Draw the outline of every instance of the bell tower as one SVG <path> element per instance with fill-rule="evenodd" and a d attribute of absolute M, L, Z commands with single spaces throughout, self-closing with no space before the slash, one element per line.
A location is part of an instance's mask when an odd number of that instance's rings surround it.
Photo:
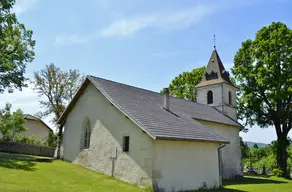
<path fill-rule="evenodd" d="M 213 107 L 220 111 L 224 114 L 237 121 L 236 95 L 236 91 L 239 89 L 231 82 L 229 72 L 226 71 L 220 58 L 215 45 L 214 49 L 209 60 L 206 70 L 204 74 L 200 83 L 196 85 L 197 93 L 197 102 L 199 103 L 208 105 Z"/>

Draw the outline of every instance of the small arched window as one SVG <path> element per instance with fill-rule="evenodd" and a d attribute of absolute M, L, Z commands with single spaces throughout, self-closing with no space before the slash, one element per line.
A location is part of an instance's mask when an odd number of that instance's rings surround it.
<path fill-rule="evenodd" d="M 208 91 L 207 94 L 207 104 L 213 104 L 213 92 L 212 91 Z"/>
<path fill-rule="evenodd" d="M 81 144 L 81 148 L 84 149 L 88 149 L 90 145 L 90 139 L 91 133 L 90 122 L 88 117 L 85 117 L 83 123 L 82 127 L 82 131 L 83 135 L 82 133 Z"/>
<path fill-rule="evenodd" d="M 229 104 L 232 105 L 232 95 L 230 90 L 228 93 L 229 98 L 228 96 L 229 100 Z"/>

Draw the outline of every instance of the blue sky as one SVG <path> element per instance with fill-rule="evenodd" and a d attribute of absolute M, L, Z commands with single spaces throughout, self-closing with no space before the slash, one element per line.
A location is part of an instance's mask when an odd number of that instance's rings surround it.
<path fill-rule="evenodd" d="M 291 12 L 292 2 L 287 0 L 254 0 L 248 1 L 220 0 L 204 0 L 200 1 L 190 0 L 140 0 L 88 0 L 84 1 L 74 0 L 19 0 L 14 8 L 19 20 L 25 24 L 27 28 L 33 30 L 36 43 L 35 51 L 36 55 L 35 60 L 27 66 L 27 76 L 31 77 L 33 72 L 44 68 L 48 63 L 54 63 L 63 69 L 77 69 L 85 74 L 89 74 L 151 90 L 158 91 L 167 86 L 172 79 L 181 72 L 190 70 L 207 64 L 209 58 L 213 48 L 213 34 L 216 34 L 216 41 L 217 49 L 225 66 L 229 70 L 233 63 L 233 58 L 243 41 L 249 38 L 254 38 L 255 33 L 263 26 L 268 25 L 275 21 L 282 21 L 292 28 Z M 24 112 L 33 114 L 40 110 L 37 93 L 36 95 L 30 87 L 20 92 L 0 95 L 0 108 L 7 102 L 11 102 L 14 109 L 21 108 Z M 264 142 L 269 142 L 277 137 L 273 128 L 263 130 L 255 126 L 246 134 L 241 134 L 245 140 Z M 50 117 L 44 120 L 49 124 Z"/>

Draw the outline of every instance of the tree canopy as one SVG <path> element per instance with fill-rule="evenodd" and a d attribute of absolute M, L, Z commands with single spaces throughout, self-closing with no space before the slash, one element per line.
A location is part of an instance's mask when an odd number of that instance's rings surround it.
<path fill-rule="evenodd" d="M 259 148 L 257 144 L 256 143 L 253 145 L 253 149 L 254 148 L 258 149 Z"/>
<path fill-rule="evenodd" d="M 3 93 L 7 89 L 10 93 L 15 89 L 20 89 L 26 86 L 25 79 L 24 75 L 27 63 L 31 63 L 34 58 L 34 48 L 35 42 L 32 38 L 32 31 L 25 28 L 24 24 L 19 23 L 14 13 L 10 13 L 12 8 L 15 3 L 15 0 L 1 0 L 0 3 L 0 93 Z"/>
<path fill-rule="evenodd" d="M 277 161 L 278 165 L 283 172 L 283 177 L 286 173 L 287 163 L 287 153 L 286 149 L 289 143 L 287 140 L 287 136 L 292 127 L 292 110 L 291 106 L 292 96 L 292 31 L 285 24 L 278 22 L 273 22 L 270 26 L 264 27 L 257 32 L 254 40 L 249 39 L 242 43 L 242 47 L 239 49 L 234 58 L 234 66 L 232 71 L 238 83 L 240 91 L 240 96 L 238 97 L 239 119 L 244 120 L 247 125 L 252 125 L 257 124 L 262 127 L 274 126 L 277 136 Z"/>
<path fill-rule="evenodd" d="M 5 108 L 0 110 L 0 135 L 2 140 L 11 141 L 15 140 L 18 135 L 19 134 L 25 131 L 26 131 L 26 129 L 24 125 L 25 123 L 23 112 L 19 109 L 12 113 L 11 110 L 12 105 L 10 104 L 6 104 Z"/>
<path fill-rule="evenodd" d="M 241 152 L 242 158 L 248 158 L 250 150 L 249 146 L 245 143 L 244 142 L 241 136 L 240 138 L 240 142 Z"/>
<path fill-rule="evenodd" d="M 44 69 L 34 73 L 34 79 L 33 81 L 34 89 L 40 96 L 44 96 L 45 100 L 40 100 L 40 104 L 45 110 L 38 115 L 42 116 L 46 116 L 52 114 L 54 114 L 53 123 L 56 123 L 59 118 L 66 107 L 68 103 L 73 97 L 76 91 L 80 85 L 82 80 L 81 75 L 78 70 L 62 70 L 53 64 L 49 64 Z"/>
<path fill-rule="evenodd" d="M 173 79 L 169 85 L 169 89 L 170 95 L 179 98 L 186 99 L 192 101 L 196 101 L 196 91 L 195 87 L 201 80 L 206 68 L 204 67 L 199 67 L 201 68 L 197 68 L 189 72 L 184 72 L 180 74 Z M 163 93 L 163 90 L 160 92 Z"/>
<path fill-rule="evenodd" d="M 252 167 L 257 170 L 258 173 L 267 174 L 267 172 L 273 174 L 277 176 L 282 176 L 282 171 L 278 168 L 276 154 L 277 156 L 277 141 L 272 141 L 270 144 L 265 147 L 261 148 L 253 148 L 255 147 L 250 148 L 249 149 L 247 145 L 248 151 L 248 155 L 246 156 L 243 155 L 242 158 L 243 165 L 245 169 L 249 167 L 252 162 Z M 291 169 L 292 167 L 292 145 L 290 145 L 288 149 L 288 164 Z"/>
<path fill-rule="evenodd" d="M 33 79 L 34 90 L 45 99 L 40 100 L 40 104 L 45 110 L 40 113 L 41 116 L 46 116 L 51 114 L 54 116 L 52 121 L 56 124 L 62 113 L 65 109 L 67 104 L 71 101 L 76 91 L 79 87 L 83 78 L 81 74 L 80 74 L 78 70 L 62 70 L 53 64 L 49 64 L 44 69 L 34 73 L 34 81 Z M 58 139 L 58 159 L 60 156 L 60 147 L 62 139 L 62 132 L 63 128 L 59 126 Z"/>

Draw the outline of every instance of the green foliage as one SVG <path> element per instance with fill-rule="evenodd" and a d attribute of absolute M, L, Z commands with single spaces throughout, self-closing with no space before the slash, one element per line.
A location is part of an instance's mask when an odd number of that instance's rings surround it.
<path fill-rule="evenodd" d="M 292 94 L 292 30 L 288 28 L 285 24 L 278 22 L 273 22 L 270 26 L 264 27 L 258 31 L 254 40 L 249 39 L 241 44 L 243 45 L 236 54 L 234 58 L 234 68 L 231 70 L 239 84 L 240 93 L 238 99 L 238 105 L 239 119 L 243 120 L 246 124 L 251 125 L 257 124 L 262 127 L 274 126 L 276 131 L 278 140 L 277 151 L 277 162 L 285 175 L 287 162 L 286 148 L 288 145 L 287 136 L 292 127 L 292 107 L 291 109 Z"/>
<path fill-rule="evenodd" d="M 0 110 L 0 133 L 2 138 L 0 139 L 7 141 L 12 141 L 21 133 L 25 131 L 26 131 L 26 128 L 24 126 L 25 122 L 23 112 L 19 109 L 12 113 L 11 114 L 11 109 L 12 105 L 10 104 L 6 104 L 5 108 Z"/>
<path fill-rule="evenodd" d="M 46 140 L 46 145 L 50 147 L 54 147 L 54 149 L 57 145 L 57 135 L 55 134 L 51 131 L 50 130 L 48 138 Z"/>
<path fill-rule="evenodd" d="M 274 168 L 272 171 L 272 173 L 274 176 L 281 177 L 283 175 L 283 171 L 279 168 Z"/>
<path fill-rule="evenodd" d="M 242 46 L 234 57 L 234 67 L 232 71 L 237 81 L 240 82 L 239 87 L 242 94 L 239 100 L 239 108 L 242 116 L 241 117 L 245 119 L 247 123 L 252 125 L 256 123 L 263 127 L 270 125 L 272 125 L 276 117 L 286 120 L 288 117 L 284 118 L 284 114 L 280 113 L 286 110 L 285 112 L 290 112 L 290 107 L 286 106 L 290 104 L 291 100 L 290 96 L 292 92 L 292 81 L 289 80 L 292 79 L 292 46 L 292 32 L 285 24 L 277 22 L 267 27 L 263 27 L 256 35 L 255 40 L 248 40 L 242 43 Z M 277 116 L 276 116 L 275 112 L 279 112 Z M 277 105 L 282 104 L 282 107 Z"/>
<path fill-rule="evenodd" d="M 240 137 L 240 144 L 242 157 L 243 159 L 248 157 L 249 155 L 250 148 L 249 147 L 245 142 L 244 144 L 242 137 Z"/>
<path fill-rule="evenodd" d="M 259 148 L 257 144 L 255 143 L 253 147 L 254 148 L 258 149 Z"/>
<path fill-rule="evenodd" d="M 41 145 L 40 140 L 39 142 L 35 136 L 31 136 L 29 137 L 22 135 L 20 135 L 15 138 L 15 142 L 20 143 L 26 144 L 30 144 Z"/>
<path fill-rule="evenodd" d="M 255 168 L 261 171 L 262 171 L 264 167 L 265 169 L 268 173 L 275 174 L 275 176 L 280 176 L 278 175 L 284 172 L 282 171 L 278 171 L 281 170 L 277 164 L 277 157 L 276 159 L 277 152 L 276 147 L 277 149 L 277 141 L 273 141 L 268 145 L 264 148 L 251 148 L 247 157 L 244 157 L 242 162 L 245 167 L 249 167 L 250 165 L 250 157 L 251 155 L 253 169 L 254 168 Z M 292 158 L 292 145 L 290 145 L 288 150 L 290 155 L 289 154 L 288 163 L 290 168 L 291 168 Z"/>
<path fill-rule="evenodd" d="M 196 93 L 195 86 L 201 81 L 203 74 L 205 71 L 205 67 L 201 67 L 188 72 L 184 72 L 180 74 L 172 80 L 168 87 L 170 92 L 170 95 L 179 98 L 186 99 L 192 101 L 196 101 Z M 163 93 L 163 90 L 161 90 L 161 93 Z"/>
<path fill-rule="evenodd" d="M 11 9 L 15 3 L 15 0 L 1 0 L 0 3 L 0 93 L 3 93 L 7 88 L 10 93 L 16 88 L 21 90 L 21 88 L 26 86 L 25 82 L 26 78 L 24 76 L 26 65 L 31 62 L 34 58 L 34 50 L 35 41 L 31 39 L 33 34 L 31 30 L 27 30 L 23 24 L 19 23 L 14 13 L 11 13 Z"/>
<path fill-rule="evenodd" d="M 27 137 L 22 134 L 27 130 L 25 127 L 25 121 L 24 117 L 23 112 L 19 109 L 12 113 L 11 114 L 11 109 L 12 105 L 10 104 L 6 104 L 5 108 L 0 110 L 0 140 L 11 142 L 16 142 L 26 144 L 44 145 L 46 144 L 39 140 L 34 136 Z"/>

